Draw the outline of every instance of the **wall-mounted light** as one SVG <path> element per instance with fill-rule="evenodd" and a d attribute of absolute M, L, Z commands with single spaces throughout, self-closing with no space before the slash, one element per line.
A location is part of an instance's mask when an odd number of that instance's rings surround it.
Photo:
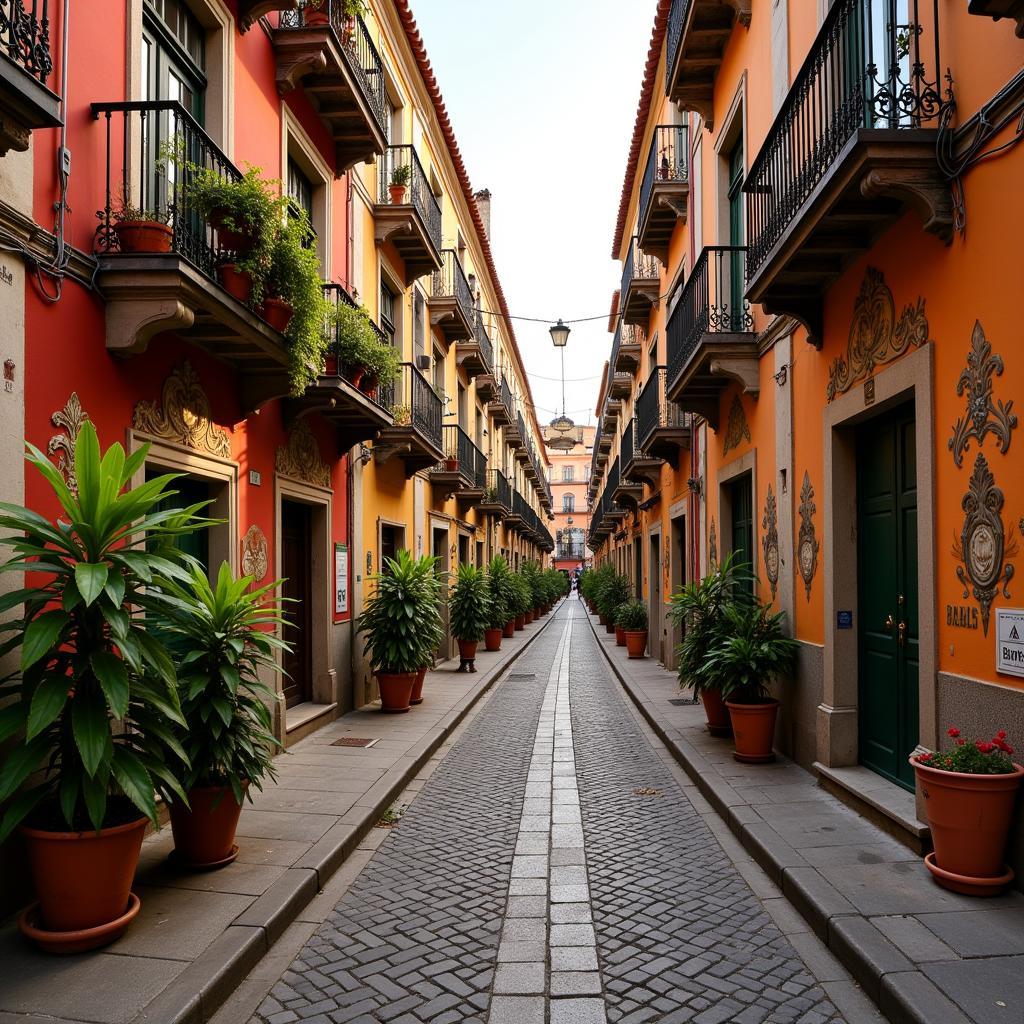
<path fill-rule="evenodd" d="M 698 496 L 702 496 L 703 488 L 702 479 L 699 477 L 690 477 L 687 481 L 687 486 L 690 492 Z"/>

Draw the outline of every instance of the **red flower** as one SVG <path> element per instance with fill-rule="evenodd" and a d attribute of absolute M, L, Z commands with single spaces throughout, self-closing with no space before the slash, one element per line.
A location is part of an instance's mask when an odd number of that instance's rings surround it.
<path fill-rule="evenodd" d="M 926 762 L 931 760 L 935 755 L 931 752 L 926 752 L 918 755 L 918 762 Z"/>
<path fill-rule="evenodd" d="M 996 735 L 996 738 L 1000 740 L 1005 740 L 1007 736 L 1006 730 L 999 730 Z"/>
<path fill-rule="evenodd" d="M 991 754 L 996 747 L 992 742 L 980 741 L 976 741 L 976 746 L 979 751 L 984 754 Z"/>
<path fill-rule="evenodd" d="M 952 738 L 960 737 L 960 730 L 954 727 L 950 727 L 947 731 L 947 735 Z"/>
<path fill-rule="evenodd" d="M 958 746 L 962 746 L 966 743 L 964 739 L 957 739 L 956 741 L 956 745 Z"/>

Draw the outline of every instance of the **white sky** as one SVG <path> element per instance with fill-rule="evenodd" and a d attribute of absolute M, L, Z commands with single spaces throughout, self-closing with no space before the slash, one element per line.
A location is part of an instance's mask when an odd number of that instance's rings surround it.
<path fill-rule="evenodd" d="M 573 326 L 565 356 L 566 412 L 579 423 L 592 423 L 601 369 L 612 345 L 606 318 L 622 270 L 609 255 L 656 2 L 651 0 L 550 0 L 534 5 L 497 0 L 413 0 L 413 8 L 475 190 L 488 187 L 492 193 L 492 242 L 497 268 L 512 315 L 558 319 L 601 315 L 601 320 Z M 529 374 L 539 422 L 548 423 L 561 408 L 559 359 L 544 324 L 515 320 L 514 329 Z"/>

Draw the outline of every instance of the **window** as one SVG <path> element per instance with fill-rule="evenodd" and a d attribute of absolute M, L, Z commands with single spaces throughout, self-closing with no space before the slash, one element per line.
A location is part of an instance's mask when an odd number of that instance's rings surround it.
<path fill-rule="evenodd" d="M 575 478 L 575 467 L 572 465 L 563 466 L 562 477 L 563 482 L 574 482 Z"/>
<path fill-rule="evenodd" d="M 413 315 L 414 352 L 417 357 L 426 354 L 426 326 L 425 303 L 422 292 L 415 290 L 413 301 Z"/>
<path fill-rule="evenodd" d="M 575 496 L 571 493 L 567 493 L 563 495 L 562 510 L 565 513 L 571 513 L 575 511 Z"/>
<path fill-rule="evenodd" d="M 380 288 L 380 327 L 392 347 L 396 347 L 396 311 L 397 302 L 395 293 L 382 281 Z"/>
<path fill-rule="evenodd" d="M 204 117 L 204 95 L 207 85 L 205 47 L 205 30 L 182 0 L 145 0 L 142 57 L 144 98 L 148 100 L 171 100 L 180 102 L 202 125 Z"/>
<path fill-rule="evenodd" d="M 287 183 L 289 204 L 297 209 L 304 210 L 312 223 L 313 219 L 313 184 L 300 168 L 293 158 L 289 158 L 287 170 Z"/>

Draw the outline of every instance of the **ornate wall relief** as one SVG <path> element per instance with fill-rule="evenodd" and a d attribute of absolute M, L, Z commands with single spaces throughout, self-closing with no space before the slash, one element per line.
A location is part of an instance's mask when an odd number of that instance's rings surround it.
<path fill-rule="evenodd" d="M 276 452 L 275 465 L 276 472 L 319 487 L 330 488 L 330 468 L 322 461 L 317 441 L 311 430 L 307 419 L 301 417 L 295 424 L 289 434 L 287 445 L 278 448 Z"/>
<path fill-rule="evenodd" d="M 983 630 L 986 636 L 989 624 L 991 604 L 1001 588 L 1004 597 L 1009 598 L 1008 584 L 1014 574 L 1014 566 L 1005 560 L 1016 551 L 1015 546 L 1007 547 L 1001 515 L 1004 499 L 1003 493 L 995 484 L 994 477 L 983 454 L 979 452 L 976 458 L 968 490 L 961 502 L 965 516 L 960 538 L 954 543 L 953 554 L 961 563 L 957 568 L 957 575 L 964 588 L 963 597 L 968 598 L 972 593 L 980 608 Z"/>
<path fill-rule="evenodd" d="M 160 402 L 142 401 L 135 406 L 132 425 L 135 429 L 151 434 L 163 440 L 227 459 L 231 457 L 230 437 L 227 431 L 212 422 L 208 399 L 191 364 L 186 360 L 164 382 Z"/>
<path fill-rule="evenodd" d="M 89 416 L 82 408 L 77 392 L 72 392 L 65 406 L 51 415 L 51 424 L 61 431 L 50 438 L 47 447 L 47 453 L 51 458 L 55 456 L 55 465 L 63 477 L 71 493 L 77 497 L 77 481 L 74 463 L 75 449 L 78 433 L 82 425 L 89 420 Z"/>
<path fill-rule="evenodd" d="M 766 503 L 762 523 L 763 536 L 762 541 L 766 575 L 768 579 L 773 601 L 776 597 L 779 578 L 780 556 L 776 499 L 770 483 L 767 490 Z"/>
<path fill-rule="evenodd" d="M 1009 448 L 1012 430 L 1017 426 L 1017 417 L 1012 411 L 1013 399 L 1005 403 L 993 398 L 993 376 L 1001 376 L 1004 369 L 1003 357 L 993 353 L 980 322 L 976 321 L 966 367 L 961 374 L 957 384 L 957 394 L 962 397 L 966 391 L 968 400 L 966 415 L 956 421 L 948 446 L 957 467 L 961 467 L 970 439 L 974 437 L 980 448 L 986 435 L 992 432 L 1000 452 L 1005 454 Z"/>
<path fill-rule="evenodd" d="M 751 436 L 741 399 L 738 395 L 734 395 L 729 414 L 727 429 L 724 441 L 724 454 L 728 454 L 733 449 L 737 448 L 743 442 L 751 443 Z"/>
<path fill-rule="evenodd" d="M 250 526 L 241 542 L 241 564 L 243 575 L 252 577 L 255 583 L 261 582 L 266 576 L 268 569 L 268 544 L 266 536 L 260 527 L 254 524 Z"/>
<path fill-rule="evenodd" d="M 718 568 L 717 533 L 716 525 L 714 517 L 712 517 L 709 530 L 709 569 L 716 572 Z"/>
<path fill-rule="evenodd" d="M 913 347 L 917 347 L 929 341 L 929 326 L 925 315 L 923 298 L 918 297 L 916 305 L 907 305 L 896 321 L 893 296 L 879 269 L 868 267 L 854 306 L 846 356 L 836 358 L 830 367 L 826 395 L 828 403 L 847 391 L 858 381 L 871 375 L 877 366 L 891 361 Z"/>
<path fill-rule="evenodd" d="M 814 501 L 814 491 L 809 478 L 809 473 L 805 471 L 800 494 L 799 514 L 801 521 L 798 537 L 797 558 L 800 573 L 805 585 L 806 599 L 810 601 L 812 584 L 816 571 L 820 543 L 816 536 L 813 518 L 816 512 L 816 505 Z"/>

